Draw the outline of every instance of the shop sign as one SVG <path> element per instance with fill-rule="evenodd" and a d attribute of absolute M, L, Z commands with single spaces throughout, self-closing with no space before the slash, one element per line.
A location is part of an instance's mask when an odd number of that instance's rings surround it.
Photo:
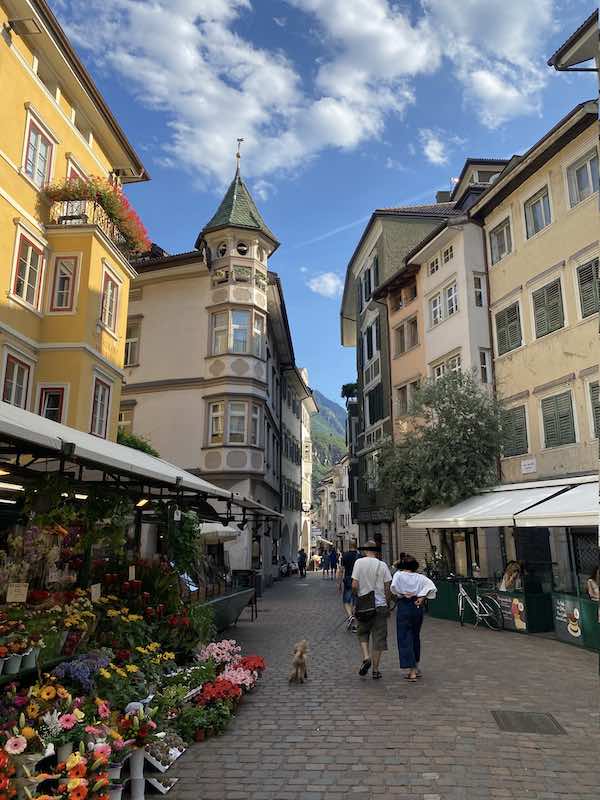
<path fill-rule="evenodd" d="M 392 510 L 383 508 L 384 509 L 377 509 L 370 511 L 363 511 L 359 512 L 358 519 L 359 522 L 384 522 L 393 521 L 394 515 Z"/>
<path fill-rule="evenodd" d="M 536 457 L 530 457 L 521 461 L 521 474 L 531 474 L 537 472 L 537 462 Z"/>
<path fill-rule="evenodd" d="M 516 596 L 509 593 L 497 593 L 497 599 L 502 611 L 504 625 L 505 629 L 526 633 L 527 629 L 526 609 L 523 596 Z"/>
<path fill-rule="evenodd" d="M 553 605 L 554 625 L 556 636 L 562 641 L 581 646 L 583 646 L 583 637 L 581 613 L 581 609 L 577 598 L 558 595 L 553 597 Z"/>
<path fill-rule="evenodd" d="M 6 603 L 26 603 L 28 591 L 29 584 L 26 582 L 13 582 L 8 584 L 6 599 Z"/>

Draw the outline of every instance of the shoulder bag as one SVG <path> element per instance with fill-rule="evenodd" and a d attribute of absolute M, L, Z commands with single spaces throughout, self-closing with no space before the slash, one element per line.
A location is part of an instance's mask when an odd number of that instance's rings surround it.
<path fill-rule="evenodd" d="M 356 604 L 355 615 L 356 619 L 361 622 L 367 622 L 373 619 L 376 614 L 376 609 L 375 592 L 374 590 L 362 595 L 358 595 Z M 382 562 L 380 560 L 376 572 L 374 585 L 377 586 L 381 565 Z"/>

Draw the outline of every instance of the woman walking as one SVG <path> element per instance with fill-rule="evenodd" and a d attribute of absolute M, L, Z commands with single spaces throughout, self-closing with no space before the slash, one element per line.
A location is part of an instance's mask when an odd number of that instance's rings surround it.
<path fill-rule="evenodd" d="M 416 681 L 421 675 L 419 665 L 421 653 L 420 632 L 423 620 L 424 610 L 423 606 L 426 598 L 433 599 L 436 595 L 436 586 L 429 578 L 417 572 L 419 565 L 414 557 L 405 555 L 392 579 L 391 588 L 391 593 L 398 598 L 396 615 L 397 629 L 397 639 L 400 663 L 400 667 L 408 671 L 404 678 L 412 682 Z"/>

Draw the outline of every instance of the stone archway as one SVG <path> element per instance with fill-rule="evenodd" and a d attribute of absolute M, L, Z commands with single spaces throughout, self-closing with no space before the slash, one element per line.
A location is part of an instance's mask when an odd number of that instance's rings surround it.
<path fill-rule="evenodd" d="M 286 523 L 283 527 L 280 540 L 280 550 L 279 552 L 280 556 L 284 556 L 288 561 L 291 560 L 291 544 L 289 527 Z"/>
<path fill-rule="evenodd" d="M 294 523 L 293 531 L 292 533 L 290 553 L 291 553 L 290 559 L 296 562 L 298 552 L 300 547 L 298 539 L 298 527 L 297 523 Z"/>

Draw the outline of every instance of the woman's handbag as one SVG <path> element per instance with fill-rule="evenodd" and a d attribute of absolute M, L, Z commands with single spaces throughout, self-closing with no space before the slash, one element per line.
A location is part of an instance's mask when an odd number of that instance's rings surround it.
<path fill-rule="evenodd" d="M 359 595 L 356 602 L 355 615 L 356 619 L 360 622 L 366 622 L 371 621 L 376 614 L 377 608 L 375 598 L 375 591 L 373 590 L 363 595 Z M 379 562 L 376 574 L 374 584 L 376 588 L 378 580 L 381 566 L 381 562 Z"/>

